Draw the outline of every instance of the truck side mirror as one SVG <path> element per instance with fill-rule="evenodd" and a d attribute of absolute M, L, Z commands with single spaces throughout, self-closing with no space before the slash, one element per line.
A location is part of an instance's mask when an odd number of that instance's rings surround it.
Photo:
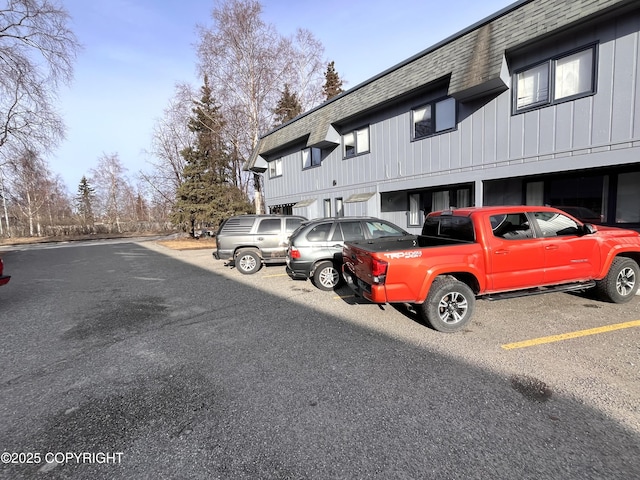
<path fill-rule="evenodd" d="M 588 223 L 585 223 L 583 226 L 583 230 L 584 234 L 592 234 L 597 232 L 597 228 L 593 225 Z"/>

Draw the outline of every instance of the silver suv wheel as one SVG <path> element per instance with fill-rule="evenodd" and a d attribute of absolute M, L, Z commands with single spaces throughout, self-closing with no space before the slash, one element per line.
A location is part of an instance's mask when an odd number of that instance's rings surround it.
<path fill-rule="evenodd" d="M 327 291 L 332 290 L 340 283 L 340 273 L 331 261 L 324 261 L 316 267 L 313 278 L 315 284 L 317 288 Z"/>
<path fill-rule="evenodd" d="M 235 264 L 239 271 L 244 274 L 252 274 L 258 271 L 261 267 L 261 259 L 257 252 L 250 250 L 241 250 L 235 258 Z"/>

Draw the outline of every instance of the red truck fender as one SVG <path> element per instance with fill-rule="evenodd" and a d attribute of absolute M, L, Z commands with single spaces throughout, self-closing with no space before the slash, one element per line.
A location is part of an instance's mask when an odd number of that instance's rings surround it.
<path fill-rule="evenodd" d="M 608 273 L 615 258 L 619 256 L 627 256 L 634 259 L 638 263 L 640 264 L 640 253 L 635 245 L 631 245 L 627 246 L 618 244 L 609 249 L 605 258 L 603 259 L 601 271 L 597 274 L 596 280 L 600 280 L 607 276 Z"/>
<path fill-rule="evenodd" d="M 440 267 L 435 267 L 428 270 L 421 287 L 417 301 L 415 303 L 421 304 L 426 300 L 431 286 L 437 277 L 446 275 L 454 277 L 468 285 L 475 294 L 486 290 L 485 279 L 481 269 L 475 264 L 467 264 L 451 265 L 450 264 Z"/>

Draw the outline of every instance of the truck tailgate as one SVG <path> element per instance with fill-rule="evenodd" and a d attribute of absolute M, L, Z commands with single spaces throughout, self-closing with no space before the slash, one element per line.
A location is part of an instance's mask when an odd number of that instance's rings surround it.
<path fill-rule="evenodd" d="M 389 255 L 397 256 L 398 252 L 410 256 L 412 251 L 417 252 L 421 251 L 417 245 L 417 236 L 408 236 L 394 239 L 378 239 L 370 241 L 346 242 L 343 251 L 343 277 L 350 287 L 359 294 L 373 301 L 372 294 L 372 285 L 378 284 L 377 267 L 380 263 L 380 259 L 387 251 Z M 383 293 L 382 289 L 379 293 Z"/>

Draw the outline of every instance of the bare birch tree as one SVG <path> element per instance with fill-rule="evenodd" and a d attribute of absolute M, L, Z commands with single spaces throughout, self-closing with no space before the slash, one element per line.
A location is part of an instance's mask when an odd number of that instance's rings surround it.
<path fill-rule="evenodd" d="M 64 136 L 64 125 L 51 103 L 60 85 L 70 83 L 73 71 L 72 64 L 80 47 L 73 32 L 67 27 L 69 16 L 66 10 L 50 0 L 8 0 L 0 10 L 0 149 L 10 142 L 15 144 L 16 149 L 36 149 L 52 147 Z"/>
<path fill-rule="evenodd" d="M 155 207 L 168 214 L 169 210 L 175 201 L 177 190 L 183 181 L 182 176 L 185 162 L 181 152 L 192 146 L 195 139 L 194 134 L 187 128 L 196 96 L 191 86 L 184 84 L 176 86 L 174 97 L 169 102 L 163 113 L 163 117 L 157 120 L 153 128 L 151 150 L 148 154 L 154 159 L 149 162 L 152 168 L 149 173 L 141 172 L 140 177 L 146 184 L 144 188 Z"/>
<path fill-rule="evenodd" d="M 28 236 L 42 235 L 42 218 L 46 216 L 46 207 L 49 199 L 54 189 L 54 184 L 51 179 L 52 175 L 43 159 L 35 152 L 31 150 L 25 150 L 11 165 L 12 178 L 9 196 L 9 203 L 19 215 L 24 219 L 28 226 Z"/>
<path fill-rule="evenodd" d="M 90 181 L 94 185 L 96 192 L 96 203 L 99 210 L 99 215 L 108 224 L 115 227 L 118 233 L 122 232 L 121 222 L 126 211 L 126 205 L 131 203 L 130 196 L 131 187 L 126 176 L 126 169 L 122 164 L 117 153 L 109 155 L 104 154 L 98 161 L 98 166 L 90 171 L 91 176 Z"/>
<path fill-rule="evenodd" d="M 70 84 L 73 71 L 72 66 L 80 47 L 73 32 L 67 26 L 69 14 L 53 0 L 6 0 L 0 8 L 0 178 L 4 178 L 3 169 L 27 150 L 45 150 L 54 146 L 64 137 L 64 123 L 52 104 L 60 84 Z M 5 221 L 8 229 L 9 216 L 6 201 L 7 195 L 3 194 L 2 198 Z"/>
<path fill-rule="evenodd" d="M 264 211 L 261 183 L 261 176 L 257 174 L 251 176 L 242 169 L 256 145 L 260 136 L 268 131 L 274 124 L 274 109 L 279 99 L 285 83 L 289 83 L 300 97 L 307 101 L 307 95 L 296 89 L 310 87 L 315 82 L 301 82 L 299 76 L 306 78 L 305 72 L 316 71 L 314 56 L 323 54 L 318 42 L 315 50 L 308 48 L 313 44 L 311 33 L 301 33 L 294 39 L 285 38 L 278 33 L 273 25 L 265 23 L 261 18 L 262 6 L 257 0 L 223 0 L 212 12 L 213 26 L 209 28 L 199 27 L 200 38 L 198 46 L 199 70 L 203 77 L 208 75 L 215 98 L 219 101 L 226 124 L 226 135 L 229 142 L 235 169 L 239 174 L 239 187 L 247 192 L 251 180 L 252 182 L 256 211 Z M 298 40 L 301 46 L 293 48 Z M 319 71 L 321 83 L 322 66 Z"/>
<path fill-rule="evenodd" d="M 312 33 L 305 29 L 298 29 L 291 45 L 294 54 L 290 56 L 291 64 L 289 68 L 291 73 L 291 77 L 287 83 L 292 91 L 297 95 L 302 107 L 302 112 L 307 111 L 323 102 L 324 98 L 322 88 L 324 80 L 324 69 L 325 63 L 322 57 L 324 51 L 324 47 L 320 41 L 314 37 Z"/>

